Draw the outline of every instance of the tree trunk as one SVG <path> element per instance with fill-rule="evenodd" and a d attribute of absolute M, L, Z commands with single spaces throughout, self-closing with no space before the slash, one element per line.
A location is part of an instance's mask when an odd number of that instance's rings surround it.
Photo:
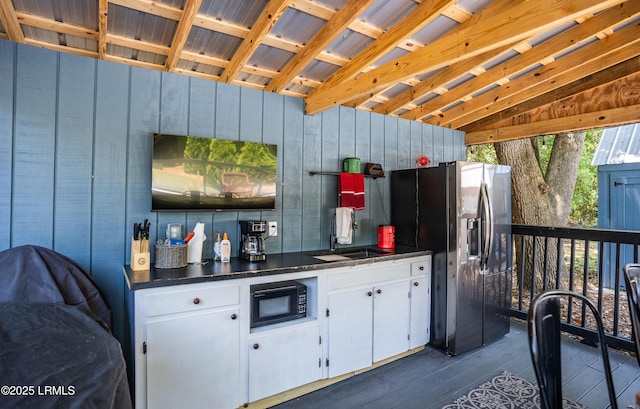
<path fill-rule="evenodd" d="M 550 225 L 552 217 L 552 207 L 549 198 L 549 187 L 546 182 L 537 158 L 537 154 L 530 139 L 520 139 L 495 144 L 496 155 L 499 163 L 511 166 L 512 192 L 512 214 L 513 222 L 517 224 Z"/>
<path fill-rule="evenodd" d="M 550 202 L 553 209 L 551 225 L 556 226 L 566 226 L 568 222 L 581 156 L 585 140 L 586 131 L 581 132 L 556 135 L 551 154 L 545 179 L 550 188 L 549 195 Z"/>
<path fill-rule="evenodd" d="M 499 163 L 512 166 L 512 221 L 517 224 L 548 226 L 566 226 L 570 210 L 576 178 L 586 132 L 556 135 L 546 173 L 544 175 L 538 159 L 537 142 L 536 138 L 516 140 L 494 144 L 497 157 Z M 524 263 L 524 281 L 523 286 L 527 289 L 534 287 L 536 291 L 546 288 L 561 287 L 555 280 L 559 265 L 562 272 L 562 263 L 557 262 L 562 259 L 562 254 L 555 239 L 538 239 L 535 246 L 530 242 L 525 245 L 525 254 L 516 254 L 516 263 Z M 521 247 L 519 239 L 515 246 L 518 251 Z M 546 279 L 543 274 L 545 267 L 547 272 Z"/>

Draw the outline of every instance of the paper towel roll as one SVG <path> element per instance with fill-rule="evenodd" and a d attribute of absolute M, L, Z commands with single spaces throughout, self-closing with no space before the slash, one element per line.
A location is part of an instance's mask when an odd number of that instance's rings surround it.
<path fill-rule="evenodd" d="M 193 229 L 194 235 L 189 241 L 187 245 L 187 263 L 201 263 L 202 259 L 202 253 L 203 243 L 206 239 L 204 232 L 204 223 L 198 222 Z"/>

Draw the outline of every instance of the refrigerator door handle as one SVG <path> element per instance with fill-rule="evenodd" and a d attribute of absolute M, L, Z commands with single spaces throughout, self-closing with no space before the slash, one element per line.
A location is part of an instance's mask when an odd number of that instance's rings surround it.
<path fill-rule="evenodd" d="M 481 269 L 483 272 L 487 270 L 489 259 L 493 246 L 493 235 L 494 231 L 493 220 L 493 216 L 486 183 L 481 183 L 480 191 L 482 206 L 482 224 L 481 222 L 483 238 L 482 245 Z"/>

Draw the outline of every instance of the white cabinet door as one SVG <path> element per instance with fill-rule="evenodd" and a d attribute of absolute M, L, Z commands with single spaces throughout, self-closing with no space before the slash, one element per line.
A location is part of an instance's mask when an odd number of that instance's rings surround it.
<path fill-rule="evenodd" d="M 146 339 L 147 408 L 191 408 L 224 409 L 235 408 L 240 405 L 239 336 L 238 309 L 220 311 L 204 311 L 188 314 L 177 314 L 165 319 L 150 322 L 145 325 Z"/>
<path fill-rule="evenodd" d="M 252 402 L 320 379 L 322 375 L 321 359 L 320 328 L 319 324 L 309 325 L 299 325 L 288 328 L 281 328 L 259 336 L 253 337 L 249 340 L 249 401 Z"/>
<path fill-rule="evenodd" d="M 402 281 L 400 282 L 386 284 L 374 287 L 373 291 L 374 295 L 373 310 L 373 363 L 407 351 L 409 344 L 409 318 L 410 314 L 409 281 Z"/>
<path fill-rule="evenodd" d="M 411 280 L 411 313 L 410 336 L 410 341 L 409 348 L 412 349 L 427 344 L 430 339 L 430 310 L 431 304 L 429 275 Z"/>
<path fill-rule="evenodd" d="M 351 291 L 329 295 L 328 302 L 329 316 L 327 317 L 329 338 L 328 343 L 329 377 L 337 376 L 371 366 L 372 349 L 373 313 L 372 305 L 373 299 L 373 293 L 371 289 L 359 289 Z"/>

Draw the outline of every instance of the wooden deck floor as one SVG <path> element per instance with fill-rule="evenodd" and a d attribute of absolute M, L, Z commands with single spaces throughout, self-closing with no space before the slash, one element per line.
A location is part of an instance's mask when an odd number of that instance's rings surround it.
<path fill-rule="evenodd" d="M 301 397 L 273 407 L 279 409 L 348 409 L 355 408 L 378 409 L 417 409 L 440 408 L 506 370 L 537 385 L 531 363 L 527 340 L 526 324 L 520 321 L 512 321 L 511 332 L 499 341 L 479 349 L 452 358 L 439 350 L 428 347 L 423 351 Z M 563 366 L 564 396 L 592 409 L 609 408 L 605 381 L 598 349 L 585 345 L 570 337 L 566 337 L 562 352 Z M 619 408 L 634 408 L 636 392 L 640 392 L 640 369 L 634 357 L 611 349 L 609 353 Z"/>

